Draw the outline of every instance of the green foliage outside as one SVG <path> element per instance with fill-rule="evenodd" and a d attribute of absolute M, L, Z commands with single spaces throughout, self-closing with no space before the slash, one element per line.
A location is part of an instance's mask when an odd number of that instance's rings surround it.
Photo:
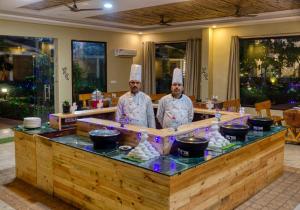
<path fill-rule="evenodd" d="M 273 104 L 295 104 L 300 103 L 300 36 L 293 37 L 254 39 L 244 39 L 240 40 L 240 85 L 241 103 L 245 106 L 250 105 L 251 107 L 254 103 L 270 99 Z M 262 65 L 258 65 L 260 60 Z M 291 74 L 284 73 L 284 71 L 288 72 Z"/>
<path fill-rule="evenodd" d="M 106 92 L 106 63 L 105 65 L 106 59 L 105 57 L 106 53 L 106 43 L 96 42 L 74 41 L 72 43 L 73 58 L 72 62 L 72 72 L 73 94 L 73 101 L 79 102 L 79 97 L 78 99 L 79 94 L 90 93 L 97 89 L 102 92 Z"/>
<path fill-rule="evenodd" d="M 20 80 L 9 81 L 5 81 L 0 84 L 0 88 L 4 87 L 8 89 L 8 93 L 6 97 L 0 97 L 0 116 L 6 118 L 21 120 L 25 117 L 32 116 L 41 117 L 43 121 L 48 121 L 48 116 L 50 113 L 54 113 L 54 62 L 52 53 L 49 51 L 43 51 L 40 47 L 34 49 L 34 53 L 28 50 L 27 53 L 32 53 L 32 63 L 29 64 L 32 65 L 32 74 L 26 76 Z M 26 39 L 18 38 L 18 40 L 21 44 L 23 41 L 28 44 L 29 39 L 34 43 L 34 48 L 37 44 L 40 46 L 44 43 L 48 43 L 48 41 L 44 42 L 43 38 L 31 38 Z M 47 84 L 50 88 L 50 99 L 45 100 L 44 94 L 45 96 L 44 88 Z M 0 46 L 6 43 L 0 38 Z M 2 51 L 9 53 L 8 49 L 2 48 Z M 14 74 L 18 74 L 15 71 Z"/>

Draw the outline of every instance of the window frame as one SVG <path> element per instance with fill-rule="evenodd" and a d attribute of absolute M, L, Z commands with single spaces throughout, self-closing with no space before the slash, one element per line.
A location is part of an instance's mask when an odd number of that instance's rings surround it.
<path fill-rule="evenodd" d="M 156 42 L 155 45 L 155 61 L 157 60 L 156 53 L 156 46 L 159 45 L 177 44 L 184 43 L 185 45 L 185 58 L 186 58 L 187 50 L 187 40 L 176 40 L 172 41 L 168 41 Z M 157 81 L 156 78 L 156 74 L 155 77 L 155 89 L 157 93 L 157 89 L 156 85 Z M 171 91 L 171 86 L 169 90 L 167 93 L 164 94 L 169 94 Z M 183 72 L 184 76 L 183 74 L 183 81 L 184 83 L 185 72 Z M 171 76 L 171 82 L 172 80 L 173 75 L 169 75 Z M 186 62 L 186 59 L 185 60 L 184 58 L 185 62 Z M 153 70 L 156 71 L 156 69 Z M 174 58 L 177 59 L 179 58 Z M 181 69 L 184 70 L 186 69 Z M 168 59 L 170 59 L 169 57 Z"/>
<path fill-rule="evenodd" d="M 297 37 L 297 38 L 299 37 L 300 39 L 300 34 L 286 34 L 274 35 L 271 34 L 266 36 L 248 37 L 239 37 L 239 51 L 240 57 L 241 55 L 241 43 L 242 41 L 253 40 L 271 39 L 281 39 Z M 277 108 L 284 105 L 286 105 L 286 107 L 290 107 L 297 106 L 297 104 L 291 104 L 287 103 L 285 104 L 279 104 L 273 105 L 272 103 L 271 109 L 278 110 L 285 110 L 285 108 Z M 252 108 L 255 106 L 253 105 L 245 104 L 243 106 Z M 240 79 L 239 85 L 240 91 L 241 89 L 241 78 L 239 75 L 239 81 Z M 239 64 L 239 74 L 241 69 L 241 64 Z M 241 63 L 241 57 L 239 59 L 239 63 Z M 240 94 L 240 100 L 241 98 L 241 92 Z M 272 99 L 267 99 L 270 100 Z"/>
<path fill-rule="evenodd" d="M 103 92 L 107 92 L 107 42 L 101 41 L 82 40 L 72 39 L 71 42 L 71 69 L 72 75 L 71 73 L 72 91 L 72 101 L 74 98 L 74 94 L 73 96 L 74 91 L 73 82 L 73 67 L 74 69 L 73 60 L 74 57 L 73 52 L 73 43 L 76 42 L 80 42 L 93 43 L 104 44 L 104 57 L 105 65 L 104 63 L 105 71 L 105 85 L 103 89 Z"/>

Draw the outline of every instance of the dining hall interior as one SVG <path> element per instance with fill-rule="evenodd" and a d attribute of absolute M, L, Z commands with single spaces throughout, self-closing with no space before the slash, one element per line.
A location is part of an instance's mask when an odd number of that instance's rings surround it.
<path fill-rule="evenodd" d="M 85 209 L 233 209 L 296 210 L 300 207 L 300 0 L 150 0 L 1 0 L 0 8 L 0 210 Z M 152 126 L 142 125 L 141 121 L 151 115 L 153 119 Z M 139 93 L 141 98 L 134 109 L 131 105 Z M 176 98 L 174 83 L 183 89 Z M 162 109 L 173 107 L 161 118 Z M 165 120 L 169 113 L 173 113 L 168 126 Z M 145 111 L 146 101 L 151 110 Z M 176 107 L 179 101 L 184 108 Z M 138 88 L 137 95 L 133 88 Z"/>

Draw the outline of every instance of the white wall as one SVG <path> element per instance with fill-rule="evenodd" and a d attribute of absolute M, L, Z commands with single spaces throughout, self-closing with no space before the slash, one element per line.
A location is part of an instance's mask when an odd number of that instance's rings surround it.
<path fill-rule="evenodd" d="M 213 36 L 213 31 L 211 28 L 207 28 L 202 30 L 202 37 L 201 56 L 201 67 L 204 68 L 207 74 L 208 78 L 207 81 L 203 75 L 201 77 L 201 97 L 202 101 L 207 99 L 211 97 L 212 96 L 213 78 L 213 70 L 212 66 L 213 62 L 212 56 L 213 48 L 212 50 Z"/>

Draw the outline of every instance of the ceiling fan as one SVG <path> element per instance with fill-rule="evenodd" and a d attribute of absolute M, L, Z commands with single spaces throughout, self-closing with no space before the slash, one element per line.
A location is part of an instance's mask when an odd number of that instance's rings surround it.
<path fill-rule="evenodd" d="M 167 20 L 165 20 L 165 16 L 164 15 L 160 15 L 160 20 L 159 25 L 166 26 L 171 26 L 171 24 L 169 24 L 172 20 L 171 19 Z"/>
<path fill-rule="evenodd" d="M 73 0 L 73 3 L 71 7 L 69 4 L 64 3 L 65 6 L 69 8 L 71 12 L 75 12 L 88 11 L 96 11 L 103 10 L 103 8 L 93 8 L 79 9 L 76 3 L 76 0 Z"/>
<path fill-rule="evenodd" d="M 255 17 L 258 15 L 256 14 L 243 14 L 241 11 L 242 7 L 239 5 L 234 5 L 235 7 L 235 13 L 232 15 L 230 16 L 237 17 Z"/>

